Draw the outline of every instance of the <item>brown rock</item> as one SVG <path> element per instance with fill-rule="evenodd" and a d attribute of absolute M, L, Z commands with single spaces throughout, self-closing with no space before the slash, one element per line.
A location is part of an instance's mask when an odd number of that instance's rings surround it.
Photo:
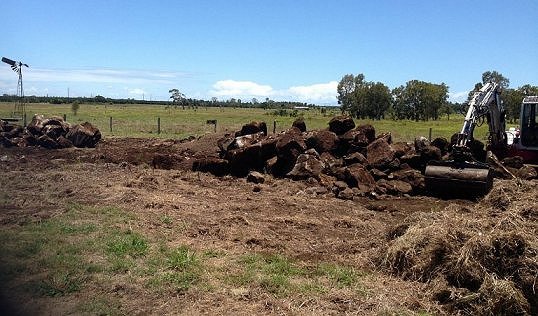
<path fill-rule="evenodd" d="M 426 146 L 430 146 L 431 145 L 430 141 L 426 138 L 421 136 L 422 137 L 419 137 L 415 138 L 414 143 L 415 147 L 415 151 L 418 152 L 422 151 Z"/>
<path fill-rule="evenodd" d="M 395 157 L 398 158 L 402 157 L 402 156 L 415 153 L 414 147 L 410 144 L 405 142 L 396 142 L 391 144 L 392 149 L 393 147 Z"/>
<path fill-rule="evenodd" d="M 298 118 L 292 123 L 292 127 L 296 127 L 297 128 L 302 132 L 306 132 L 306 125 L 303 118 Z"/>
<path fill-rule="evenodd" d="M 225 159 L 229 161 L 230 172 L 234 175 L 239 177 L 243 177 L 247 175 L 250 170 L 262 170 L 264 162 L 261 158 L 261 145 L 262 144 L 258 143 L 247 147 L 230 150 L 226 152 Z"/>
<path fill-rule="evenodd" d="M 373 167 L 381 170 L 386 169 L 388 164 L 394 159 L 395 153 L 394 151 L 387 141 L 383 138 L 379 138 L 367 146 L 367 160 L 369 164 Z"/>
<path fill-rule="evenodd" d="M 193 162 L 192 169 L 193 171 L 197 171 L 210 173 L 216 176 L 223 176 L 229 173 L 229 163 L 227 160 L 214 157 L 208 157 L 202 158 L 197 159 Z"/>
<path fill-rule="evenodd" d="M 93 148 L 98 143 L 101 138 L 101 134 L 99 130 L 90 123 L 86 121 L 85 123 L 79 124 L 72 127 L 66 135 L 65 137 L 71 141 L 75 147 L 88 147 Z"/>
<path fill-rule="evenodd" d="M 73 147 L 73 146 L 72 142 L 67 139 L 63 136 L 59 136 L 56 141 L 57 141 L 58 145 L 62 148 L 68 148 Z"/>
<path fill-rule="evenodd" d="M 32 134 L 36 136 L 40 136 L 42 133 L 41 131 L 43 127 L 43 122 L 45 119 L 43 115 L 34 115 L 31 121 L 27 126 L 26 129 Z"/>
<path fill-rule="evenodd" d="M 374 141 L 376 139 L 375 134 L 375 129 L 372 125 L 368 124 L 363 124 L 365 125 L 360 125 L 354 130 L 361 132 L 367 139 L 369 143 Z"/>
<path fill-rule="evenodd" d="M 338 191 L 337 197 L 341 199 L 348 200 L 352 200 L 354 196 L 354 192 L 351 188 L 347 188 L 343 190 L 339 192 Z"/>
<path fill-rule="evenodd" d="M 380 179 L 385 179 L 387 178 L 387 174 L 377 169 L 374 168 L 370 170 L 370 172 L 373 177 L 376 181 Z"/>
<path fill-rule="evenodd" d="M 354 152 L 356 153 L 352 153 L 344 157 L 343 158 L 346 165 L 351 165 L 357 163 L 364 164 L 362 165 L 367 164 L 367 160 L 365 156 L 358 152 Z"/>
<path fill-rule="evenodd" d="M 309 152 L 299 155 L 295 164 L 294 168 L 286 175 L 295 180 L 303 179 L 314 178 L 319 180 L 320 175 L 325 168 L 323 162 L 319 159 L 319 155 L 314 151 L 314 153 Z"/>
<path fill-rule="evenodd" d="M 56 149 L 60 148 L 59 144 L 53 139 L 49 137 L 46 135 L 40 135 L 42 136 L 38 137 L 37 142 L 39 146 L 49 149 Z"/>
<path fill-rule="evenodd" d="M 256 184 L 260 184 L 265 182 L 265 178 L 264 175 L 259 172 L 255 171 L 251 171 L 247 176 L 247 182 L 251 182 Z"/>
<path fill-rule="evenodd" d="M 345 172 L 345 177 L 347 184 L 351 187 L 357 187 L 361 184 L 370 187 L 374 185 L 375 181 L 371 174 L 360 164 L 355 164 L 350 166 L 346 167 Z"/>
<path fill-rule="evenodd" d="M 399 180 L 388 180 L 382 179 L 378 181 L 377 182 L 377 186 L 381 188 L 380 192 L 385 192 L 388 194 L 399 195 L 408 194 L 412 192 L 412 186 L 409 184 L 403 181 Z"/>
<path fill-rule="evenodd" d="M 442 137 L 441 137 L 434 139 L 431 144 L 432 145 L 440 149 L 441 150 L 441 154 L 443 155 L 447 153 L 449 149 L 449 145 L 450 145 L 447 139 Z"/>
<path fill-rule="evenodd" d="M 308 148 L 313 148 L 319 153 L 329 152 L 335 150 L 338 145 L 338 139 L 337 135 L 333 132 L 325 130 L 313 132 L 308 135 L 306 141 Z"/>
<path fill-rule="evenodd" d="M 293 130 L 280 135 L 277 139 L 275 146 L 276 148 L 277 157 L 288 158 L 291 160 L 295 161 L 299 154 L 303 153 L 307 148 L 304 139 L 301 134 L 297 134 Z"/>
<path fill-rule="evenodd" d="M 417 193 L 421 192 L 425 189 L 425 184 L 424 175 L 420 171 L 413 169 L 408 169 L 404 170 L 399 170 L 392 173 L 393 179 L 403 181 L 411 185 L 413 191 Z"/>
<path fill-rule="evenodd" d="M 267 126 L 265 122 L 261 121 L 254 121 L 249 123 L 242 126 L 241 130 L 237 133 L 236 132 L 236 136 L 242 136 L 259 133 L 263 133 L 263 135 L 267 135 Z"/>
<path fill-rule="evenodd" d="M 329 130 L 337 135 L 342 135 L 344 134 L 355 127 L 355 124 L 352 118 L 348 116 L 335 116 L 337 117 L 332 118 L 329 123 Z"/>
<path fill-rule="evenodd" d="M 440 160 L 442 156 L 441 154 L 441 150 L 438 148 L 434 146 L 429 145 L 422 148 L 419 153 L 420 153 L 421 160 L 424 165 L 428 163 L 429 161 L 434 160 Z"/>

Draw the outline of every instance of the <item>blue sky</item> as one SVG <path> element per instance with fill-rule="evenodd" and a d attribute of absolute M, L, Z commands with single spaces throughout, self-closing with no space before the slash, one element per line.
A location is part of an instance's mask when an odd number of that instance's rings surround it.
<path fill-rule="evenodd" d="M 449 85 L 451 100 L 461 100 L 480 78 L 484 71 L 497 70 L 510 79 L 511 88 L 526 84 L 538 85 L 538 0 L 506 1 L 382 1 L 307 1 L 261 0 L 135 1 L 113 0 L 77 1 L 41 1 L 4 0 L 0 14 L 0 25 L 3 37 L 0 41 L 0 55 L 28 63 L 31 67 L 24 72 L 25 94 L 66 96 L 68 88 L 71 96 L 89 96 L 124 97 L 167 100 L 169 88 L 177 88 L 191 98 L 225 98 L 290 100 L 328 104 L 336 104 L 336 85 L 343 75 L 363 73 L 368 81 L 380 81 L 393 88 L 415 79 Z M 16 76 L 6 64 L 0 66 L 0 93 L 16 93 Z"/>

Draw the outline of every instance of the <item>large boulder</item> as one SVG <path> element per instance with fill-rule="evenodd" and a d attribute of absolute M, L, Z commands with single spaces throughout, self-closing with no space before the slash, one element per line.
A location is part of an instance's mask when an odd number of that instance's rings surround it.
<path fill-rule="evenodd" d="M 375 133 L 375 129 L 372 125 L 368 124 L 363 124 L 365 125 L 360 125 L 355 128 L 355 130 L 361 132 L 367 139 L 369 143 L 374 141 L 376 138 Z"/>
<path fill-rule="evenodd" d="M 298 156 L 306 150 L 307 148 L 304 138 L 301 134 L 296 132 L 296 129 L 291 128 L 288 132 L 283 134 L 279 135 L 275 144 L 277 156 L 285 160 L 293 161 L 293 165 L 294 164 Z"/>
<path fill-rule="evenodd" d="M 236 133 L 235 137 L 241 136 L 259 133 L 261 133 L 260 132 L 267 136 L 267 126 L 265 122 L 261 121 L 254 121 L 249 123 L 242 126 L 241 130 Z"/>
<path fill-rule="evenodd" d="M 29 124 L 28 124 L 26 128 L 28 132 L 29 132 L 35 136 L 39 136 L 42 135 L 43 123 L 45 119 L 43 115 L 37 115 L 37 114 L 33 116 L 33 117 Z"/>
<path fill-rule="evenodd" d="M 230 172 L 236 176 L 243 177 L 247 175 L 250 170 L 262 170 L 264 162 L 261 158 L 261 148 L 260 144 L 254 144 L 254 145 L 247 147 L 230 150 L 226 152 L 225 159 L 229 161 Z"/>
<path fill-rule="evenodd" d="M 192 165 L 192 170 L 194 171 L 207 172 L 212 174 L 216 176 L 223 176 L 229 173 L 230 170 L 228 161 L 227 160 L 214 157 L 206 157 L 204 158 L 200 158 L 195 160 Z"/>
<path fill-rule="evenodd" d="M 84 122 L 84 123 L 73 126 L 66 135 L 65 137 L 71 141 L 75 147 L 79 147 L 82 148 L 87 147 L 91 148 L 95 147 L 101 138 L 101 134 L 98 128 L 97 128 L 88 122 Z"/>
<path fill-rule="evenodd" d="M 386 169 L 387 167 L 392 161 L 395 157 L 395 152 L 387 141 L 383 138 L 379 138 L 367 146 L 367 160 L 370 166 L 382 170 Z"/>
<path fill-rule="evenodd" d="M 347 184 L 351 187 L 360 187 L 358 188 L 364 187 L 371 188 L 375 185 L 375 181 L 371 174 L 366 169 L 363 165 L 359 164 L 355 164 L 345 168 L 345 180 Z"/>
<path fill-rule="evenodd" d="M 330 152 L 336 149 L 338 145 L 338 136 L 333 132 L 326 130 L 322 130 L 320 131 L 312 132 L 307 136 L 306 141 L 308 148 L 313 148 L 319 153 Z"/>
<path fill-rule="evenodd" d="M 297 128 L 302 132 L 306 132 L 307 128 L 303 118 L 299 117 L 301 118 L 297 118 L 292 124 L 292 127 L 296 127 Z"/>
<path fill-rule="evenodd" d="M 355 124 L 352 118 L 348 116 L 335 116 L 337 117 L 332 118 L 329 123 L 329 130 L 337 135 L 342 135 L 344 134 L 355 127 Z"/>
<path fill-rule="evenodd" d="M 314 149 L 310 149 L 303 154 L 299 155 L 293 169 L 285 175 L 295 180 L 314 178 L 319 180 L 320 175 L 325 168 L 325 166 L 321 160 L 318 154 Z"/>
<path fill-rule="evenodd" d="M 50 137 L 46 135 L 42 135 L 37 138 L 37 142 L 39 146 L 49 149 L 56 149 L 60 148 L 60 146 L 55 140 Z"/>
<path fill-rule="evenodd" d="M 448 152 L 450 143 L 449 142 L 446 138 L 442 137 L 438 137 L 431 142 L 431 146 L 432 145 L 440 149 L 441 150 L 441 154 L 444 155 Z"/>

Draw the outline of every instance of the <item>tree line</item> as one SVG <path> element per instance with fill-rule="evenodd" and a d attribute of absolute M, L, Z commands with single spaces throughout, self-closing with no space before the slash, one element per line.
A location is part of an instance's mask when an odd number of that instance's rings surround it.
<path fill-rule="evenodd" d="M 320 106 L 314 104 L 301 102 L 289 101 L 276 101 L 269 98 L 262 100 L 255 98 L 246 101 L 236 98 L 232 98 L 225 100 L 219 100 L 215 97 L 210 100 L 187 98 L 183 93 L 172 91 L 178 89 L 171 89 L 172 95 L 170 101 L 156 100 L 151 101 L 128 98 L 124 99 L 108 98 L 98 95 L 94 97 L 70 97 L 44 96 L 25 96 L 23 100 L 27 103 L 71 104 L 75 102 L 82 104 L 100 104 L 119 105 L 134 104 L 163 105 L 172 108 L 190 108 L 209 107 L 246 108 L 250 107 L 254 108 L 273 109 L 293 109 L 299 107 L 315 108 Z M 0 102 L 17 102 L 19 98 L 15 95 L 4 94 L 0 96 Z M 175 98 L 172 97 L 175 93 Z"/>
<path fill-rule="evenodd" d="M 453 112 L 464 112 L 474 92 L 481 88 L 484 84 L 491 81 L 496 82 L 503 88 L 501 96 L 506 111 L 507 119 L 512 122 L 519 118 L 519 109 L 524 96 L 531 95 L 538 95 L 538 87 L 527 84 L 515 89 L 509 88 L 509 79 L 496 71 L 487 71 L 482 74 L 482 82 L 477 83 L 474 88 L 469 94 L 467 101 L 463 103 L 448 102 L 448 86 L 444 83 L 437 84 L 418 80 L 410 80 L 404 85 L 395 88 L 391 90 L 384 83 L 366 81 L 363 74 L 354 75 L 350 74 L 344 75 L 337 86 L 337 98 L 342 112 L 361 119 L 367 118 L 377 120 L 388 118 L 397 120 L 406 119 L 418 121 L 437 120 L 444 115 L 450 116 Z"/>

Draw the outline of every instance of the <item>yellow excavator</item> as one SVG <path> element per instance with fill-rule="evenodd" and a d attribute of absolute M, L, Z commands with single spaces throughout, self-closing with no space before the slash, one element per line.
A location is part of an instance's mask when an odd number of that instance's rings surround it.
<path fill-rule="evenodd" d="M 476 126 L 486 121 L 489 128 L 489 132 L 487 150 L 499 158 L 518 156 L 522 157 L 525 163 L 538 164 L 538 97 L 525 97 L 522 104 L 520 114 L 520 129 L 510 138 L 514 140 L 509 145 L 506 131 L 505 116 L 505 110 L 500 99 L 501 89 L 497 83 L 490 81 L 472 95 L 461 131 L 457 135 L 457 140 L 453 145 L 449 160 L 441 161 L 430 161 L 425 170 L 425 180 L 426 188 L 429 192 L 446 197 L 475 197 L 487 194 L 491 190 L 493 182 L 493 169 L 487 164 L 478 160 L 472 155 L 471 146 L 474 140 L 473 133 Z"/>

